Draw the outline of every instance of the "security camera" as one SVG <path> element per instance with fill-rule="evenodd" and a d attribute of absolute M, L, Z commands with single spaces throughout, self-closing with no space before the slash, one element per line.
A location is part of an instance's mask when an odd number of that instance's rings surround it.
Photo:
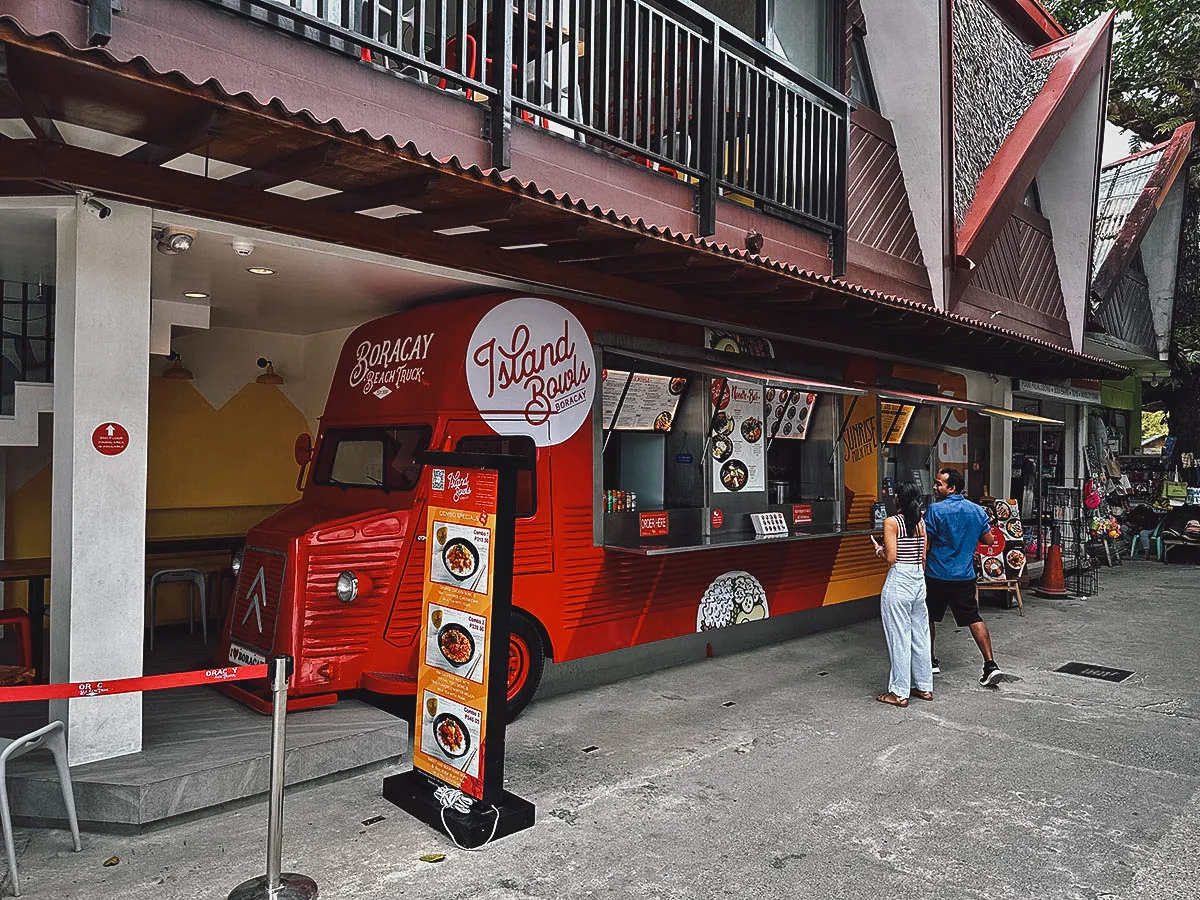
<path fill-rule="evenodd" d="M 80 196 L 84 207 L 92 214 L 102 220 L 108 218 L 112 213 L 112 209 L 89 193 L 81 193 Z"/>
<path fill-rule="evenodd" d="M 243 257 L 251 255 L 254 250 L 254 245 L 252 242 L 243 240 L 236 240 L 231 243 L 232 250 L 238 255 Z"/>
<path fill-rule="evenodd" d="M 197 236 L 196 230 L 170 226 L 161 229 L 156 236 L 156 250 L 165 255 L 175 255 L 188 251 L 192 246 Z"/>

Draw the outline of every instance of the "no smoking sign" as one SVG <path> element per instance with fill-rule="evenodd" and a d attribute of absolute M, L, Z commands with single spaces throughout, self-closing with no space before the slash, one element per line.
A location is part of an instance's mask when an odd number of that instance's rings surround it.
<path fill-rule="evenodd" d="M 108 456 L 114 456 L 123 452 L 129 445 L 130 440 L 128 431 L 121 424 L 114 422 L 101 423 L 93 432 L 91 440 L 94 447 L 99 453 Z"/>

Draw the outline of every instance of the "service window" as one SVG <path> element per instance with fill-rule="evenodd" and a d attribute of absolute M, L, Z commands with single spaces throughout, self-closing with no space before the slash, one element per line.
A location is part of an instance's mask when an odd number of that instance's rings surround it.
<path fill-rule="evenodd" d="M 840 395 L 776 387 L 768 385 L 765 389 L 765 419 L 764 432 L 767 443 L 767 492 L 770 505 L 791 504 L 811 507 L 811 522 L 813 526 L 839 524 L 840 479 L 838 475 L 836 445 L 841 405 Z"/>
<path fill-rule="evenodd" d="M 517 473 L 516 514 L 518 518 L 529 518 L 535 515 L 537 508 L 536 477 L 536 446 L 532 438 L 526 436 L 471 435 L 460 438 L 455 448 L 457 452 L 480 454 L 514 456 L 526 463 Z"/>
<path fill-rule="evenodd" d="M 881 399 L 879 423 L 884 465 L 884 477 L 890 480 L 893 492 L 898 485 L 906 481 L 916 481 L 927 502 L 932 502 L 933 458 L 932 451 L 940 429 L 940 408 L 930 404 L 915 404 Z"/>

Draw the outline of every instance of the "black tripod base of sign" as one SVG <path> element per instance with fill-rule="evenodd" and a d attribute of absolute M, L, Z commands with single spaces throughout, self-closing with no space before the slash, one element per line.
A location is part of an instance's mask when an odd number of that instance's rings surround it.
<path fill-rule="evenodd" d="M 451 809 L 444 810 L 444 827 L 442 805 L 434 796 L 434 786 L 423 773 L 411 770 L 384 779 L 383 797 L 437 831 L 444 833 L 449 829 L 453 840 L 464 848 L 474 848 L 533 826 L 535 819 L 535 807 L 533 803 L 505 790 L 495 807 L 499 815 L 489 806 L 464 814 Z"/>

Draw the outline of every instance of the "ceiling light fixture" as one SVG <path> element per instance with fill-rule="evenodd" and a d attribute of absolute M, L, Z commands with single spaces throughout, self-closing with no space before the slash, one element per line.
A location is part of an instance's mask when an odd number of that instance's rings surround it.
<path fill-rule="evenodd" d="M 183 296 L 190 299 L 207 299 L 210 294 L 200 291 L 183 291 Z"/>
<path fill-rule="evenodd" d="M 197 236 L 197 232 L 191 229 L 180 228 L 167 226 L 157 232 L 155 247 L 159 252 L 165 255 L 175 255 L 188 251 L 192 246 Z"/>
<path fill-rule="evenodd" d="M 259 368 L 265 368 L 265 372 L 256 378 L 256 383 L 280 385 L 284 383 L 284 379 L 274 371 L 272 361 L 264 357 L 258 357 L 257 364 Z"/>
<path fill-rule="evenodd" d="M 260 276 L 270 276 L 275 274 L 275 270 L 267 267 L 255 266 L 248 267 L 246 271 L 253 275 Z"/>

